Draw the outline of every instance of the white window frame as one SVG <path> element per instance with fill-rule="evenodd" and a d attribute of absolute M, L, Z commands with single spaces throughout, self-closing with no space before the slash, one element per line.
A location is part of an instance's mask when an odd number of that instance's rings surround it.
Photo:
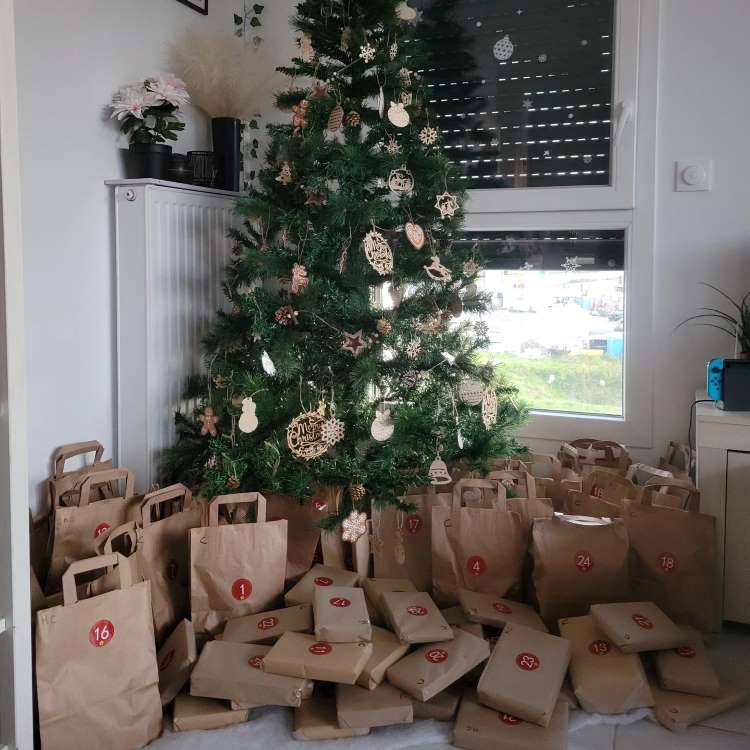
<path fill-rule="evenodd" d="M 471 190 L 465 225 L 468 231 L 484 230 L 505 231 L 625 229 L 625 310 L 623 415 L 618 417 L 534 410 L 528 423 L 518 431 L 518 437 L 534 448 L 544 450 L 563 440 L 586 436 L 617 441 L 635 448 L 651 448 L 653 441 L 653 404 L 652 325 L 654 219 L 658 37 L 659 0 L 617 0 L 616 17 L 615 102 L 626 102 L 631 115 L 623 124 L 612 155 L 612 185 L 599 187 L 519 188 Z"/>

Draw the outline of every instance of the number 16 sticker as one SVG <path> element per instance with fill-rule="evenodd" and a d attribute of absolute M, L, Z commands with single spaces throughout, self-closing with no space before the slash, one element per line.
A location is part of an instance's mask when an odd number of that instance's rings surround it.
<path fill-rule="evenodd" d="M 113 623 L 108 620 L 100 620 L 93 625 L 89 632 L 89 640 L 92 645 L 96 647 L 102 647 L 107 645 L 113 638 L 115 633 L 115 629 Z"/>

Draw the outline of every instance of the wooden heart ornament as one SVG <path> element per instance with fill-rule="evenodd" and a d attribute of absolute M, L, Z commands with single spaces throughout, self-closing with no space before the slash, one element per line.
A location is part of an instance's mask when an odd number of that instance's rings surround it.
<path fill-rule="evenodd" d="M 405 226 L 405 233 L 408 240 L 413 247 L 418 250 L 422 249 L 425 243 L 425 233 L 421 226 L 415 223 L 407 222 Z"/>

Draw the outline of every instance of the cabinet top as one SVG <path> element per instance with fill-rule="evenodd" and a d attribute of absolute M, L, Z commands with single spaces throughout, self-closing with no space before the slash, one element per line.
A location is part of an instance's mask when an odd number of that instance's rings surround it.
<path fill-rule="evenodd" d="M 148 178 L 141 178 L 137 179 L 117 179 L 105 180 L 105 184 L 111 186 L 148 185 L 166 188 L 173 189 L 232 197 L 241 197 L 240 193 L 201 186 L 163 180 Z"/>
<path fill-rule="evenodd" d="M 727 411 L 717 408 L 714 402 L 708 403 L 698 403 L 696 406 L 696 420 L 698 421 L 722 423 L 723 424 L 741 425 L 750 427 L 750 412 Z M 707 395 L 705 391 L 696 391 L 696 399 L 706 399 Z"/>

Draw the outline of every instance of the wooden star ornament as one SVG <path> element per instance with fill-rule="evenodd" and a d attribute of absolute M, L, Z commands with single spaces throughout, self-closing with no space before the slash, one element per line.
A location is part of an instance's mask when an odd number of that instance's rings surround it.
<path fill-rule="evenodd" d="M 438 195 L 436 199 L 435 208 L 440 211 L 441 219 L 452 218 L 454 217 L 456 212 L 459 208 L 459 202 L 455 196 L 446 191 L 442 194 Z"/>
<path fill-rule="evenodd" d="M 367 349 L 367 343 L 365 340 L 362 328 L 360 330 L 354 333 L 344 332 L 344 341 L 341 347 L 342 350 L 350 352 L 357 358 L 361 353 Z"/>

